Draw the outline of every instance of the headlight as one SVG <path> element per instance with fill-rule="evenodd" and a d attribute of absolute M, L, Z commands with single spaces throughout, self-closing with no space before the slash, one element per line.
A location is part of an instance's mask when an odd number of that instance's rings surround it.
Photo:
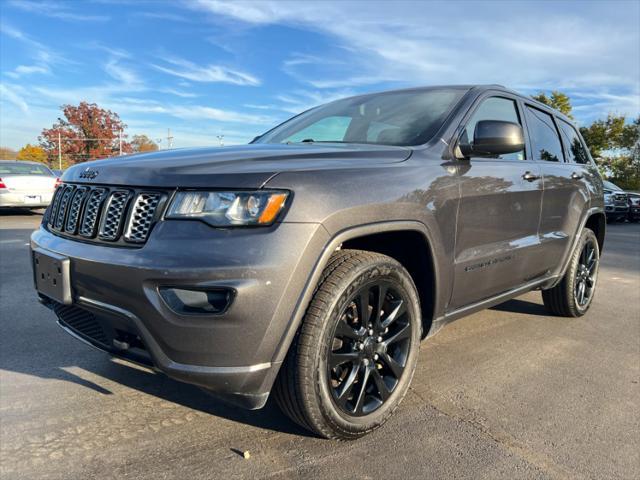
<path fill-rule="evenodd" d="M 199 219 L 212 225 L 221 227 L 236 226 L 272 225 L 284 206 L 289 193 L 282 191 L 275 191 L 261 190 L 259 191 L 181 191 L 176 194 L 169 208 L 166 218 L 173 219 Z"/>
<path fill-rule="evenodd" d="M 611 194 L 605 194 L 604 197 L 604 203 L 608 205 L 610 205 L 614 203 L 613 200 L 613 198 Z"/>

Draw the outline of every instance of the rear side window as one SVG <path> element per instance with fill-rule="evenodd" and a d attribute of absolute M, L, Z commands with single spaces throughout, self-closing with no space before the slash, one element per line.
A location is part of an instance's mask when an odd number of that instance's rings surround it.
<path fill-rule="evenodd" d="M 23 163 L 19 162 L 5 163 L 0 163 L 0 176 L 5 175 L 5 176 L 14 175 L 26 175 L 49 176 L 53 176 L 53 174 L 46 166 L 27 163 Z"/>
<path fill-rule="evenodd" d="M 587 152 L 578 135 L 574 127 L 568 123 L 560 119 L 558 122 L 564 143 L 567 147 L 568 160 L 575 163 L 584 164 L 589 163 L 589 158 Z"/>
<path fill-rule="evenodd" d="M 479 107 L 468 121 L 465 129 L 465 133 L 469 141 L 473 141 L 476 124 L 480 121 L 486 120 L 509 121 L 520 125 L 522 124 L 520 120 L 515 102 L 509 99 L 501 97 L 490 97 L 483 101 Z M 501 155 L 496 158 L 510 160 L 525 160 L 525 153 L 523 149 L 522 151 Z"/>
<path fill-rule="evenodd" d="M 564 157 L 562 147 L 556 127 L 551 116 L 542 111 L 527 105 L 525 109 L 528 128 L 530 133 L 534 160 L 562 162 Z"/>

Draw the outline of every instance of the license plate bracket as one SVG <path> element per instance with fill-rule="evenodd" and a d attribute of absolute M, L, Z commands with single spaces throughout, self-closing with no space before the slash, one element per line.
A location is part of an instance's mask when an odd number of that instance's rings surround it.
<path fill-rule="evenodd" d="M 32 249 L 32 260 L 34 275 L 35 286 L 38 292 L 63 304 L 68 305 L 72 304 L 72 298 L 70 278 L 70 258 L 39 248 Z"/>

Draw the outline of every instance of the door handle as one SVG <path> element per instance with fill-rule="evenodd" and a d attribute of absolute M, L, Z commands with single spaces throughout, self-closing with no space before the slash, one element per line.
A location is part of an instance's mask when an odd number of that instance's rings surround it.
<path fill-rule="evenodd" d="M 527 181 L 532 182 L 540 179 L 541 177 L 530 172 L 530 171 L 526 171 L 522 176 L 523 179 Z"/>
<path fill-rule="evenodd" d="M 583 174 L 577 172 L 573 172 L 571 175 L 571 179 L 575 180 L 579 180 L 583 178 Z"/>

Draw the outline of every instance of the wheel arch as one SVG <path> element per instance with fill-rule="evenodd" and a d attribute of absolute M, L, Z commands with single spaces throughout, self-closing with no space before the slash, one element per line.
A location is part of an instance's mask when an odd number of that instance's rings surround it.
<path fill-rule="evenodd" d="M 601 253 L 603 248 L 606 234 L 606 218 L 603 209 L 598 207 L 593 207 L 586 212 L 573 240 L 570 247 L 566 253 L 560 269 L 551 281 L 540 287 L 544 290 L 552 288 L 561 282 L 569 266 L 572 252 L 574 251 L 585 227 L 593 230 L 598 241 L 598 245 Z"/>
<path fill-rule="evenodd" d="M 309 278 L 302 291 L 287 328 L 274 355 L 274 364 L 278 364 L 284 360 L 295 335 L 299 328 L 307 308 L 313 296 L 323 271 L 327 265 L 332 254 L 339 248 L 344 248 L 345 244 L 352 248 L 356 248 L 387 254 L 383 251 L 373 248 L 362 248 L 366 243 L 371 244 L 376 236 L 383 235 L 401 234 L 411 236 L 416 239 L 420 238 L 426 248 L 429 270 L 432 281 L 430 286 L 431 292 L 431 297 L 427 299 L 427 312 L 422 305 L 423 292 L 419 291 L 423 316 L 423 337 L 428 333 L 428 328 L 424 328 L 426 322 L 429 328 L 436 315 L 438 304 L 439 285 L 436 280 L 439 276 L 439 269 L 436 259 L 436 245 L 431 234 L 425 224 L 417 221 L 389 221 L 355 226 L 338 232 L 325 246 L 315 265 Z M 420 281 L 421 285 L 425 285 L 425 281 Z M 406 267 L 404 263 L 396 258 L 402 264 Z"/>
<path fill-rule="evenodd" d="M 591 229 L 595 234 L 598 242 L 598 246 L 601 254 L 604 246 L 605 235 L 606 231 L 606 215 L 602 212 L 595 212 L 588 217 L 585 224 L 585 227 Z"/>
<path fill-rule="evenodd" d="M 351 238 L 342 243 L 342 249 L 356 249 L 379 253 L 395 259 L 408 271 L 416 287 L 420 301 L 423 337 L 427 335 L 431 327 L 434 318 L 437 283 L 435 273 L 435 267 L 430 243 L 423 233 L 417 230 L 391 230 L 391 231 L 372 233 Z"/>

